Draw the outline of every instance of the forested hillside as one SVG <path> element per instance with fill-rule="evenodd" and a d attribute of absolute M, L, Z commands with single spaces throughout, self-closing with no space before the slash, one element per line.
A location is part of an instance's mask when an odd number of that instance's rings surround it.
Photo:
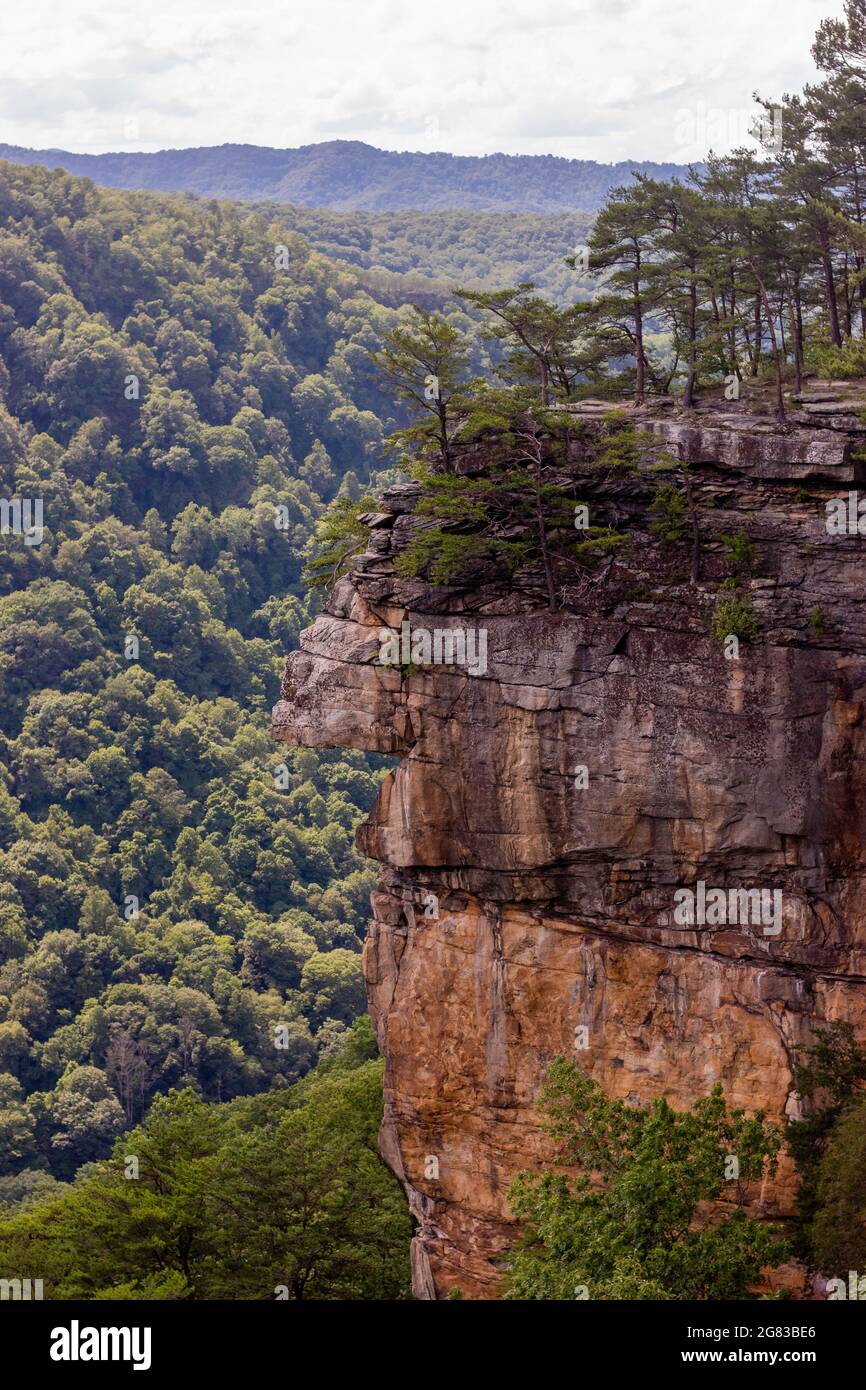
<path fill-rule="evenodd" d="M 532 214 L 452 211 L 428 212 L 343 212 L 302 206 L 274 207 L 270 210 L 300 233 L 316 250 L 364 269 L 364 281 L 376 295 L 399 289 L 405 298 L 425 298 L 438 287 L 448 292 L 455 284 L 491 289 L 530 280 L 542 294 L 563 305 L 590 294 L 590 278 L 568 266 L 565 258 L 588 241 L 593 218 L 583 213 Z M 382 274 L 382 270 L 408 278 L 395 283 Z"/>
<path fill-rule="evenodd" d="M 368 352 L 395 316 L 340 269 L 268 218 L 218 204 L 109 192 L 63 173 L 4 165 L 0 177 L 0 496 L 42 502 L 44 535 L 8 525 L 0 545 L 0 1140 L 7 1200 L 52 1177 L 69 1180 L 81 1163 L 105 1156 L 120 1133 L 141 1120 L 155 1094 L 191 1084 L 206 1101 L 222 1101 L 290 1083 L 335 1049 L 365 1002 L 358 954 L 374 871 L 353 849 L 353 828 L 376 794 L 382 770 L 358 754 L 275 754 L 266 728 L 285 653 L 306 621 L 301 555 L 324 504 L 340 490 L 352 498 L 381 459 L 383 397 L 368 374 Z"/>
<path fill-rule="evenodd" d="M 410 1218 L 402 1190 L 377 1153 L 377 1130 L 382 1108 L 382 1066 L 367 1018 L 357 1020 L 338 1056 L 323 1058 L 313 1073 L 290 1087 L 220 1105 L 207 1104 L 190 1089 L 157 1098 L 145 1122 L 118 1141 L 112 1158 L 83 1167 L 75 1184 L 59 1184 L 43 1177 L 30 1200 L 0 1219 L 0 1265 L 5 1271 L 38 1269 L 46 1298 L 147 1300 L 400 1299 L 408 1296 Z"/>
<path fill-rule="evenodd" d="M 500 153 L 487 156 L 458 156 L 443 152 L 384 151 L 359 141 L 333 140 L 287 150 L 236 144 L 189 149 L 83 155 L 61 150 L 35 150 L 0 144 L 0 157 L 19 163 L 58 166 L 111 187 L 189 192 L 230 199 L 265 199 L 348 210 L 445 209 L 539 212 L 598 211 L 610 190 L 630 180 L 634 171 L 664 178 L 687 172 L 682 165 L 635 160 L 609 164 L 550 156 L 519 156 Z"/>

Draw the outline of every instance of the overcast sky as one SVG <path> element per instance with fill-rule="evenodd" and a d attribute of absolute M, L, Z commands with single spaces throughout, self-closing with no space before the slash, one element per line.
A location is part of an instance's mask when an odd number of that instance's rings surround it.
<path fill-rule="evenodd" d="M 386 149 L 445 150 L 460 154 L 545 153 L 602 160 L 649 159 L 684 161 L 743 142 L 755 89 L 774 97 L 816 76 L 809 51 L 819 19 L 842 11 L 841 0 L 470 0 L 60 0 L 6 0 L 0 20 L 0 142 L 87 152 L 244 143 L 283 147 L 339 138 L 360 139 Z"/>

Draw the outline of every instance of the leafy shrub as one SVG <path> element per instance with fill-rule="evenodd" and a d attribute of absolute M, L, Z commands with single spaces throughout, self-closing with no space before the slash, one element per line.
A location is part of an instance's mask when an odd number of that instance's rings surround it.
<path fill-rule="evenodd" d="M 760 632 L 758 620 L 750 601 L 739 594 L 735 588 L 725 587 L 735 581 L 726 581 L 723 587 L 724 592 L 720 594 L 715 607 L 712 620 L 712 634 L 717 641 L 724 642 L 727 637 L 734 636 L 746 642 L 752 642 L 756 640 Z"/>
<path fill-rule="evenodd" d="M 742 528 L 734 534 L 723 534 L 722 539 L 725 544 L 727 555 L 736 576 L 746 576 L 751 574 L 757 556 L 757 552 L 746 531 Z"/>
<path fill-rule="evenodd" d="M 825 338 L 813 342 L 807 354 L 807 364 L 821 377 L 831 380 L 842 380 L 859 378 L 866 375 L 866 340 L 847 337 L 841 346 L 836 346 Z"/>
<path fill-rule="evenodd" d="M 741 1109 L 728 1110 L 719 1085 L 684 1112 L 675 1111 L 662 1098 L 643 1108 L 612 1099 L 573 1063 L 558 1058 L 551 1067 L 541 1103 L 563 1167 L 581 1167 L 576 1179 L 559 1170 L 519 1174 L 508 1194 L 513 1212 L 525 1224 L 506 1278 L 506 1298 L 540 1300 L 571 1299 L 582 1285 L 591 1299 L 747 1299 L 762 1267 L 782 1261 L 788 1250 L 778 1231 L 749 1217 L 744 1209 L 752 1185 L 774 1170 L 783 1134 L 759 1112 L 749 1118 Z M 737 1204 L 731 1216 L 708 1219 L 705 1205 L 724 1195 Z M 732 1153 L 739 1157 L 739 1179 L 726 1179 L 726 1158 Z"/>
<path fill-rule="evenodd" d="M 673 483 L 661 483 L 655 490 L 650 510 L 654 518 L 649 529 L 665 544 L 673 544 L 682 539 L 686 533 L 688 525 L 688 513 L 686 500 L 682 493 Z"/>

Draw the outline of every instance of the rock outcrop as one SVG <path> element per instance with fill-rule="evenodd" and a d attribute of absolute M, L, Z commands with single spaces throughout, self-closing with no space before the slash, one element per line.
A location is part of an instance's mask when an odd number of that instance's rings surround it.
<path fill-rule="evenodd" d="M 640 422 L 688 462 L 700 528 L 700 575 L 691 583 L 687 542 L 662 547 L 653 533 L 650 503 L 657 480 L 648 471 L 580 480 L 593 519 L 628 533 L 628 546 L 578 576 L 555 612 L 547 608 L 540 576 L 532 571 L 445 588 L 397 577 L 393 562 L 416 526 L 414 485 L 391 488 L 370 521 L 370 544 L 291 657 L 273 725 L 276 738 L 309 746 L 346 746 L 399 756 L 358 842 L 384 866 L 364 954 L 370 1007 L 387 1065 L 382 1152 L 405 1184 L 418 1225 L 413 1263 L 416 1294 L 441 1299 L 455 1285 L 469 1298 L 496 1297 L 504 1253 L 513 1237 L 505 1193 L 515 1173 L 551 1157 L 535 1104 L 546 1067 L 557 1053 L 579 1057 L 608 1091 L 640 1103 L 660 1094 L 684 1106 L 721 1080 L 730 1102 L 779 1117 L 796 1113 L 793 1055 L 822 1021 L 845 1019 L 866 1034 L 866 721 L 866 542 L 858 534 L 828 535 L 826 502 L 862 487 L 864 430 L 847 403 L 806 399 L 786 432 L 755 416 L 647 411 Z M 728 562 L 722 536 L 746 529 L 758 557 L 747 588 L 761 633 L 732 660 L 708 632 Z M 409 628 L 486 634 L 486 669 L 474 675 L 459 661 L 415 669 L 380 665 L 381 632 Z M 720 889 L 780 891 L 780 920 L 678 921 L 676 891 L 701 882 Z M 768 1215 L 790 1209 L 794 1180 L 785 1164 L 761 1197 Z M 589 406 L 579 413 L 587 430 L 597 427 Z"/>

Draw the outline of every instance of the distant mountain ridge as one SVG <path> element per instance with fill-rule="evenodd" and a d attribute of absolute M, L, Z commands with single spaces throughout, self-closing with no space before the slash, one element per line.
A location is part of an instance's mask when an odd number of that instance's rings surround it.
<path fill-rule="evenodd" d="M 99 185 L 126 189 L 189 192 L 211 197 L 244 200 L 267 200 L 336 209 L 378 211 L 455 209 L 522 212 L 597 212 L 611 188 L 630 182 L 634 171 L 663 179 L 687 173 L 687 165 L 624 160 L 613 165 L 554 156 L 518 155 L 459 156 L 446 153 L 384 151 L 358 141 L 338 140 L 284 149 L 235 144 L 146 153 L 124 152 L 89 155 L 0 144 L 0 158 L 19 164 L 40 164 L 90 178 Z"/>

